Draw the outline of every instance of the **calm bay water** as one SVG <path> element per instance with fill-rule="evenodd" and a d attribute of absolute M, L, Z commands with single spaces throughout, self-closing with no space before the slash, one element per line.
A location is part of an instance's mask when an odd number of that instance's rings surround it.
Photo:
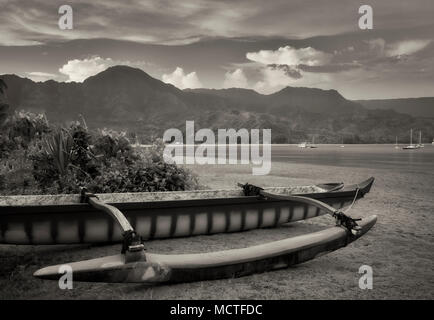
<path fill-rule="evenodd" d="M 283 144 L 281 145 L 272 145 L 272 150 L 271 154 L 272 162 L 308 164 L 312 164 L 343 167 L 352 167 L 376 169 L 387 169 L 394 172 L 403 172 L 426 173 L 434 174 L 434 145 L 426 144 L 424 148 L 413 150 L 403 150 L 401 145 L 397 150 L 393 144 L 349 144 L 344 146 L 328 144 L 324 145 L 317 145 L 317 148 L 300 148 L 296 145 L 292 144 Z M 238 160 L 240 160 L 241 150 L 241 146 L 238 146 L 237 151 Z M 183 149 L 184 155 L 186 154 L 186 146 L 178 146 Z M 215 148 L 215 156 L 218 155 L 217 145 Z M 260 148 L 260 154 L 262 154 L 262 145 Z M 229 155 L 229 148 L 227 148 L 227 156 Z"/>
<path fill-rule="evenodd" d="M 272 161 L 293 163 L 326 165 L 335 166 L 354 167 L 378 169 L 387 169 L 399 172 L 405 171 L 422 173 L 423 172 L 434 174 L 434 145 L 427 145 L 423 148 L 415 150 L 409 150 L 395 149 L 393 145 L 347 145 L 343 148 L 338 145 L 319 145 L 318 148 L 309 149 L 299 148 L 295 145 L 272 145 Z"/>

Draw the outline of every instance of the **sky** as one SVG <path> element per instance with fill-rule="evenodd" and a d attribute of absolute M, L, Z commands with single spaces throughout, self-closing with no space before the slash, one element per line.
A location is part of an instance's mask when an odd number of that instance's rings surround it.
<path fill-rule="evenodd" d="M 434 96 L 434 0 L 372 0 L 365 2 L 350 0 L 271 0 L 266 2 L 257 0 L 143 0 L 91 0 L 86 1 L 0 0 L 0 74 L 15 74 L 37 81 L 55 80 L 81 82 L 113 65 L 127 65 L 141 69 L 156 78 L 181 88 L 225 88 L 236 87 L 252 89 L 264 94 L 276 92 L 287 86 L 312 87 L 337 90 L 347 99 L 365 99 Z M 69 4 L 73 11 L 73 30 L 59 29 L 59 6 Z M 359 29 L 359 6 L 369 4 L 373 11 L 373 29 Z"/>

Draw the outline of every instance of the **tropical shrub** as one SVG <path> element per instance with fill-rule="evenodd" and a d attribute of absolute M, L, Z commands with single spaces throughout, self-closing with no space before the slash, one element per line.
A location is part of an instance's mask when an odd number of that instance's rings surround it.
<path fill-rule="evenodd" d="M 111 130 L 103 129 L 98 132 L 95 137 L 92 150 L 97 156 L 101 157 L 103 162 L 107 164 L 107 160 L 114 158 L 116 158 L 125 162 L 128 164 L 131 164 L 139 159 L 138 155 L 135 153 L 125 132 L 118 132 Z"/>
<path fill-rule="evenodd" d="M 0 189 L 2 194 L 22 194 L 33 193 L 35 186 L 35 182 L 32 173 L 32 163 L 26 156 L 27 151 L 23 149 L 18 149 L 10 153 L 8 158 L 0 159 Z"/>
<path fill-rule="evenodd" d="M 78 193 L 81 186 L 86 186 L 89 191 L 97 193 L 118 192 L 168 191 L 193 189 L 198 186 L 197 179 L 190 171 L 175 164 L 165 163 L 163 155 L 163 149 L 164 145 L 160 142 L 156 142 L 154 146 L 138 154 L 131 145 L 125 134 L 109 130 L 102 130 L 92 133 L 78 123 L 73 123 L 69 129 L 63 129 L 53 130 L 43 138 L 40 142 L 36 142 L 30 156 L 33 163 L 33 175 L 39 186 L 42 193 Z"/>
<path fill-rule="evenodd" d="M 44 115 L 30 113 L 21 111 L 8 116 L 4 121 L 4 123 L 0 129 L 0 158 L 7 158 L 11 152 L 20 148 L 26 149 L 36 139 L 40 139 L 42 135 L 49 132 L 50 128 L 47 120 Z"/>

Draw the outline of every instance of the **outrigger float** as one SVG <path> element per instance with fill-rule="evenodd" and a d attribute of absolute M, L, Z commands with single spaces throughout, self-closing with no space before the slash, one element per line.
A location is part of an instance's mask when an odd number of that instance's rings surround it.
<path fill-rule="evenodd" d="M 235 277 L 282 268 L 310 260 L 317 256 L 343 247 L 365 234 L 376 223 L 376 216 L 355 220 L 344 214 L 341 209 L 350 205 L 370 191 L 374 178 L 370 178 L 362 183 L 346 187 L 341 183 L 324 184 L 310 187 L 263 189 L 249 184 L 241 185 L 242 191 L 206 191 L 208 198 L 183 200 L 178 199 L 187 195 L 199 195 L 194 192 L 173 192 L 133 195 L 94 195 L 83 189 L 81 195 L 61 196 L 49 205 L 43 202 L 36 204 L 30 200 L 18 206 L 19 199 L 15 197 L 0 197 L 0 220 L 2 237 L 0 242 L 22 244 L 104 242 L 122 241 L 121 254 L 66 264 L 72 267 L 74 281 L 129 283 L 147 283 L 151 284 L 185 282 Z M 240 231 L 256 228 L 271 227 L 288 222 L 311 218 L 323 214 L 331 214 L 336 220 L 336 226 L 322 231 L 246 248 L 206 253 L 166 255 L 145 252 L 144 240 L 149 239 Z M 63 264 L 37 270 L 33 276 L 44 279 L 60 279 Z M 106 204 L 104 197 L 128 200 Z M 159 200 L 147 202 L 142 197 L 159 195 Z M 62 206 L 58 201 L 67 198 L 71 203 L 62 207 L 70 210 L 61 210 Z M 121 230 L 118 238 L 114 232 L 116 228 Z M 69 238 L 60 237 L 69 230 Z M 109 228 L 100 229 L 98 222 Z M 135 202 L 141 195 L 142 201 Z M 126 211 L 125 216 L 120 210 Z"/>

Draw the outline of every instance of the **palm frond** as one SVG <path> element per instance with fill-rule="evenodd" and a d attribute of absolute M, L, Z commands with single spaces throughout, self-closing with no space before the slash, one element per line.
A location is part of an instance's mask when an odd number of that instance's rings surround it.
<path fill-rule="evenodd" d="M 64 130 L 60 129 L 49 137 L 45 139 L 45 152 L 54 160 L 54 164 L 60 175 L 65 175 L 71 162 L 72 155 L 73 151 L 73 139 L 69 132 L 64 132 Z"/>

